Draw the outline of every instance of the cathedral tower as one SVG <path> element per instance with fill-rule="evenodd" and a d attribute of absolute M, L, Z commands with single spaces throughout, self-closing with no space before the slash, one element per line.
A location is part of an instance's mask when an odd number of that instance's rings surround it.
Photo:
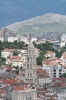
<path fill-rule="evenodd" d="M 37 78 L 36 67 L 36 58 L 35 49 L 33 44 L 30 40 L 30 44 L 29 42 L 26 58 L 27 57 L 26 65 L 25 74 L 25 82 L 28 83 L 34 83 L 36 86 L 37 82 Z"/>

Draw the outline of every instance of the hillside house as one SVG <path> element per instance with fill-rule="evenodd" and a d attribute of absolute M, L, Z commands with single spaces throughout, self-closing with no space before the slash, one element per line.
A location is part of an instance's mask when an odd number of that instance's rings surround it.
<path fill-rule="evenodd" d="M 2 57 L 6 58 L 12 56 L 14 51 L 16 51 L 14 49 L 10 49 L 6 48 L 2 50 L 1 53 L 1 57 Z"/>
<path fill-rule="evenodd" d="M 52 58 L 56 57 L 55 56 L 55 52 L 49 51 L 48 50 L 44 56 L 47 58 L 47 57 Z"/>
<path fill-rule="evenodd" d="M 40 68 L 38 68 L 37 71 L 37 84 L 39 88 L 45 88 L 49 86 L 51 82 L 51 80 L 49 76 L 46 71 Z"/>

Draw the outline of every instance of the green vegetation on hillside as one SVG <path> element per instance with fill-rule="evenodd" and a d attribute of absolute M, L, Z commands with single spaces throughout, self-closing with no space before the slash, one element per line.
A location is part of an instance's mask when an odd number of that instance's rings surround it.
<path fill-rule="evenodd" d="M 52 44 L 52 43 L 47 42 L 45 43 L 39 44 L 35 44 L 35 43 L 34 41 L 34 46 L 39 49 L 40 49 L 40 53 L 38 58 L 37 59 L 37 64 L 41 65 L 42 63 L 43 58 L 44 59 L 48 59 L 44 57 L 44 55 L 46 52 L 47 51 L 51 51 L 55 52 L 56 56 L 56 57 L 60 58 L 61 57 L 63 52 L 66 52 L 66 46 L 61 48 L 61 50 L 59 52 L 56 48 L 55 50 Z"/>
<path fill-rule="evenodd" d="M 40 49 L 40 52 L 38 57 L 37 58 L 37 64 L 41 65 L 42 64 L 42 60 L 45 59 L 46 59 L 44 55 L 46 52 L 47 51 L 51 51 L 55 52 L 56 56 L 56 57 L 60 58 L 63 52 L 66 52 L 66 46 L 61 48 L 61 50 L 59 51 L 56 49 L 54 49 L 53 44 L 48 42 L 39 44 L 36 44 L 35 42 L 33 43 L 36 48 Z M 2 62 L 5 62 L 5 59 L 3 58 L 1 58 L 1 52 L 4 48 L 15 49 L 27 49 L 27 47 L 28 45 L 23 42 L 19 42 L 19 44 L 16 40 L 14 43 L 6 42 L 1 42 L 0 40 L 0 65 L 4 63 Z M 13 55 L 17 55 L 20 53 L 17 51 L 18 50 L 14 51 Z M 47 59 L 48 59 L 48 58 L 47 57 Z"/>
<path fill-rule="evenodd" d="M 19 42 L 15 41 L 12 43 L 13 42 L 9 42 L 5 41 L 7 42 L 1 42 L 0 40 L 0 50 L 3 50 L 4 48 L 13 49 L 24 49 L 27 45 L 23 42 Z"/>
<path fill-rule="evenodd" d="M 9 42 L 5 41 L 7 42 L 1 42 L 0 40 L 0 65 L 4 64 L 6 59 L 5 58 L 1 58 L 1 51 L 6 48 L 10 49 L 27 49 L 27 44 L 26 44 L 23 42 L 19 42 L 19 43 L 16 41 L 14 41 L 14 43 Z M 15 50 L 13 54 L 14 55 L 18 55 L 20 53 L 16 50 Z"/>

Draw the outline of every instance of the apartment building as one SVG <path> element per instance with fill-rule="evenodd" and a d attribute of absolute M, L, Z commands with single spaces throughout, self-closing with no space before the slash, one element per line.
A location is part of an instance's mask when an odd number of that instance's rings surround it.
<path fill-rule="evenodd" d="M 57 78 L 62 76 L 62 74 L 66 72 L 66 71 L 63 65 L 59 63 L 59 60 L 57 59 L 53 61 L 54 60 L 48 59 L 46 60 L 45 60 L 42 62 L 43 68 L 48 74 L 50 77 L 51 78 L 55 78 L 53 77 Z"/>

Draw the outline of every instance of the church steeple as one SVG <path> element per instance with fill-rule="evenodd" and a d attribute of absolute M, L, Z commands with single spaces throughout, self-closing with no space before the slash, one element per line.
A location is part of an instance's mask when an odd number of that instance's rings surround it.
<path fill-rule="evenodd" d="M 36 84 L 37 82 L 36 68 L 36 61 L 35 48 L 31 40 L 28 46 L 28 51 L 26 56 L 27 58 L 26 66 L 25 73 L 25 82 L 29 83 L 33 83 Z"/>
<path fill-rule="evenodd" d="M 34 48 L 34 46 L 31 40 L 29 42 L 28 48 L 31 47 L 29 48 Z"/>

